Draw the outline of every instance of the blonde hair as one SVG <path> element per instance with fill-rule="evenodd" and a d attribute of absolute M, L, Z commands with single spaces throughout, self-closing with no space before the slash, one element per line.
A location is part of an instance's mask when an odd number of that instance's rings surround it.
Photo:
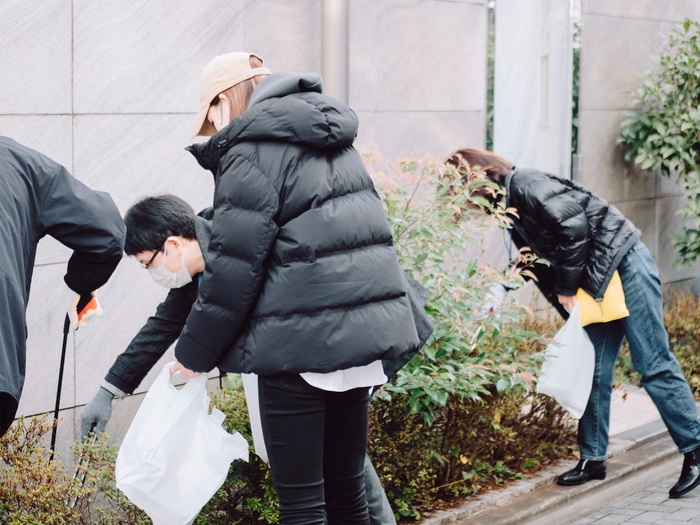
<path fill-rule="evenodd" d="M 229 103 L 231 108 L 230 119 L 227 124 L 240 115 L 246 110 L 253 92 L 259 83 L 269 75 L 262 74 L 241 82 L 223 91 L 212 100 L 210 106 L 217 106 L 220 101 L 219 95 L 224 95 Z M 249 61 L 251 68 L 256 68 L 263 67 L 263 61 L 255 55 L 251 55 Z"/>

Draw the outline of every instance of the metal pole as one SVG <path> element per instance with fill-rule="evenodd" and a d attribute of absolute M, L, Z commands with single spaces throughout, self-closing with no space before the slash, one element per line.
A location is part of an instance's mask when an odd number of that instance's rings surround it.
<path fill-rule="evenodd" d="M 52 460 L 54 456 L 55 447 L 61 394 L 65 363 L 68 335 L 70 331 L 71 320 L 68 314 L 66 314 L 64 322 L 62 348 L 60 364 L 57 390 L 53 424 L 50 448 L 51 451 L 50 460 Z"/>
<path fill-rule="evenodd" d="M 322 74 L 324 81 L 324 93 L 347 104 L 349 99 L 349 0 L 322 0 Z"/>

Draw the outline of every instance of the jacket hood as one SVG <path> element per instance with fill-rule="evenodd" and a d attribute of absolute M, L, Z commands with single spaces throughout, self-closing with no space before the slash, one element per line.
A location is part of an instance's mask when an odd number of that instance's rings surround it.
<path fill-rule="evenodd" d="M 186 149 L 192 153 L 202 167 L 216 173 L 219 162 L 230 148 L 241 142 L 260 141 L 277 141 L 323 149 L 336 149 L 351 146 L 357 133 L 358 119 L 354 112 L 345 104 L 322 94 L 322 77 L 316 73 L 300 73 L 278 72 L 270 75 L 261 82 L 253 93 L 248 109 L 223 129 L 212 136 L 208 142 L 190 145 Z"/>
<path fill-rule="evenodd" d="M 311 92 L 322 93 L 323 87 L 323 81 L 321 75 L 317 73 L 302 73 L 286 72 L 282 71 L 269 75 L 257 86 L 250 99 L 248 106 L 250 108 L 263 101 L 272 98 L 282 97 L 294 93 Z"/>

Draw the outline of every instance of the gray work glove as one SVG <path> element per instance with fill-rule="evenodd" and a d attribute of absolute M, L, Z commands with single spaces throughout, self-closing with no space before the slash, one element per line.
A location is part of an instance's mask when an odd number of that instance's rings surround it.
<path fill-rule="evenodd" d="M 93 429 L 96 432 L 104 432 L 108 421 L 111 415 L 112 407 L 112 401 L 116 395 L 101 386 L 90 402 L 85 405 L 81 415 L 81 435 L 84 440 Z"/>

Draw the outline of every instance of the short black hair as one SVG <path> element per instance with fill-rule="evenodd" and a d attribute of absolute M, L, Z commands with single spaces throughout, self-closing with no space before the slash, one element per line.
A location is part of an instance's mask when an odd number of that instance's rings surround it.
<path fill-rule="evenodd" d="M 156 251 L 163 247 L 167 238 L 171 236 L 178 236 L 188 239 L 196 239 L 195 226 L 195 214 L 192 207 L 182 199 L 173 195 L 156 196 L 146 197 L 138 201 L 129 208 L 124 217 L 126 228 L 125 252 L 129 255 L 134 255 L 149 250 Z"/>

